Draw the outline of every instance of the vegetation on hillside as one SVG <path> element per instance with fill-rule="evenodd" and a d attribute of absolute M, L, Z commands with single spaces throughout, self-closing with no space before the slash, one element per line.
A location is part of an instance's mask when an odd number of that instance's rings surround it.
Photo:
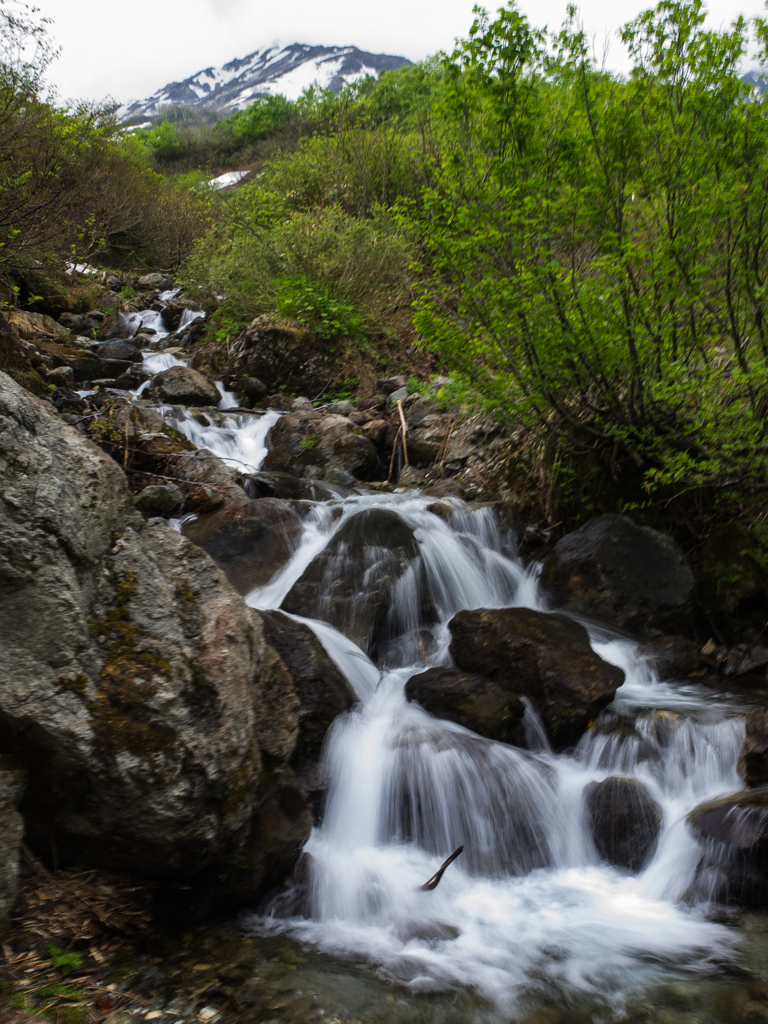
<path fill-rule="evenodd" d="M 768 337 L 766 226 L 768 203 L 768 100 L 740 81 L 740 64 L 747 51 L 748 25 L 740 18 L 722 32 L 705 30 L 701 0 L 664 0 L 623 28 L 633 68 L 626 78 L 604 72 L 592 56 L 573 7 L 556 35 L 537 30 L 510 3 L 493 18 L 481 12 L 456 52 L 344 87 L 339 94 L 310 88 L 296 103 L 269 96 L 228 118 L 178 108 L 150 129 L 125 132 L 107 107 L 60 108 L 43 98 L 42 80 L 53 56 L 42 23 L 9 14 L 8 0 L 0 0 L 5 45 L 0 62 L 0 273 L 13 282 L 49 266 L 87 257 L 107 264 L 174 269 L 218 299 L 209 334 L 226 339 L 262 313 L 306 325 L 337 355 L 382 367 L 414 337 L 434 369 L 451 373 L 453 391 L 516 428 L 520 460 L 560 491 L 607 487 L 616 507 L 686 495 L 754 505 L 767 485 Z M 255 172 L 239 189 L 216 195 L 204 184 L 210 175 L 235 165 Z M 768 63 L 768 26 L 757 20 L 758 60 Z"/>

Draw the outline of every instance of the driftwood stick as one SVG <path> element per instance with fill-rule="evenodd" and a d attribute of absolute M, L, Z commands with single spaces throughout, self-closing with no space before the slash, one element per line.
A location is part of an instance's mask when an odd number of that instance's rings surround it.
<path fill-rule="evenodd" d="M 405 465 L 408 466 L 409 462 L 406 437 L 407 427 L 402 403 L 402 399 L 396 401 L 401 423 L 402 437 L 403 444 Z"/>
<path fill-rule="evenodd" d="M 429 661 L 424 648 L 420 631 L 417 625 L 415 632 L 420 652 L 425 665 L 429 668 Z"/>
<path fill-rule="evenodd" d="M 426 882 L 419 888 L 424 891 L 431 891 L 435 889 L 439 883 L 446 869 L 464 850 L 464 845 L 461 845 L 446 859 L 436 873 Z"/>
<path fill-rule="evenodd" d="M 392 476 L 394 463 L 398 440 L 399 440 L 402 430 L 402 428 L 399 428 L 394 440 L 393 445 L 392 454 L 390 462 L 388 481 L 389 483 L 392 479 Z"/>

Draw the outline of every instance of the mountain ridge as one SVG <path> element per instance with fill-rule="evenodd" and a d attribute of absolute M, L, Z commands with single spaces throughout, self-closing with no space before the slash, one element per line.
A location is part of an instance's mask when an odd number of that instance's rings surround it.
<path fill-rule="evenodd" d="M 245 107 L 260 96 L 280 94 L 292 100 L 297 99 L 305 87 L 315 84 L 338 91 L 344 82 L 352 82 L 366 75 L 410 65 L 411 61 L 402 56 L 370 53 L 353 46 L 311 46 L 307 44 L 293 43 L 283 47 L 273 46 L 257 50 L 243 58 L 237 58 L 219 67 L 207 67 L 180 82 L 170 82 L 146 99 L 130 101 L 119 108 L 118 115 L 122 120 L 135 122 L 139 119 L 155 117 L 165 107 L 173 105 L 202 106 L 213 108 L 222 115 L 228 115 Z"/>

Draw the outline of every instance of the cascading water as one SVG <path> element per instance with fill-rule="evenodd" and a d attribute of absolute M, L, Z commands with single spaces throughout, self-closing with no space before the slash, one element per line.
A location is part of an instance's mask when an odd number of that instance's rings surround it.
<path fill-rule="evenodd" d="M 544 611 L 535 578 L 516 562 L 514 538 L 489 509 L 474 509 L 453 498 L 450 517 L 427 511 L 431 499 L 410 493 L 389 495 L 353 494 L 314 504 L 303 520 L 303 537 L 289 564 L 267 585 L 251 591 L 246 601 L 255 608 L 278 608 L 302 572 L 351 517 L 372 509 L 395 511 L 414 532 L 419 554 L 397 582 L 378 669 L 360 649 L 325 622 L 305 619 L 357 693 L 360 704 L 334 722 L 324 750 L 330 781 L 323 820 L 306 844 L 309 883 L 305 892 L 276 898 L 269 913 L 249 916 L 247 926 L 258 934 L 286 934 L 336 956 L 371 964 L 377 973 L 415 993 L 473 989 L 483 1001 L 473 1019 L 499 1019 L 530 1005 L 572 1006 L 586 998 L 591 1020 L 610 1019 L 637 993 L 650 988 L 674 970 L 700 977 L 736 956 L 738 933 L 707 918 L 692 886 L 701 850 L 684 817 L 701 800 L 742 787 L 735 766 L 744 731 L 741 707 L 698 686 L 663 683 L 629 641 L 587 624 L 595 652 L 624 670 L 626 678 L 602 724 L 588 732 L 572 752 L 554 755 L 532 707 L 525 716 L 529 750 L 489 741 L 460 726 L 434 718 L 404 698 L 404 683 L 425 665 L 450 665 L 448 621 L 462 608 L 524 606 Z M 663 820 L 654 855 L 638 875 L 601 864 L 587 821 L 584 788 L 615 774 L 641 782 L 661 808 Z M 204 426 L 188 411 L 164 409 L 163 414 L 198 447 L 208 448 L 238 470 L 257 471 L 266 453 L 267 433 L 280 415 L 226 417 L 221 426 Z M 420 890 L 442 860 L 461 843 L 466 848 L 433 892 Z M 423 622 L 424 594 L 429 596 L 430 622 Z M 620 716 L 622 728 L 611 728 L 611 715 Z M 334 573 L 351 569 L 335 562 Z"/>

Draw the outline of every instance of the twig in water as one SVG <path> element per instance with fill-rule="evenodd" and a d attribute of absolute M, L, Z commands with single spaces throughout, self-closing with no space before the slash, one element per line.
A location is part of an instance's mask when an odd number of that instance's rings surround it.
<path fill-rule="evenodd" d="M 387 477 L 387 482 L 391 482 L 392 478 L 393 469 L 397 444 L 401 434 L 403 428 L 399 428 L 394 440 L 388 478 Z"/>
<path fill-rule="evenodd" d="M 427 667 L 430 667 L 429 663 L 422 640 L 419 628 L 417 626 L 415 631 L 418 644 L 421 655 L 424 662 Z"/>
<path fill-rule="evenodd" d="M 464 845 L 461 845 L 445 860 L 437 872 L 426 882 L 418 888 L 424 891 L 431 891 L 435 889 L 439 883 L 446 869 L 464 850 Z"/>

